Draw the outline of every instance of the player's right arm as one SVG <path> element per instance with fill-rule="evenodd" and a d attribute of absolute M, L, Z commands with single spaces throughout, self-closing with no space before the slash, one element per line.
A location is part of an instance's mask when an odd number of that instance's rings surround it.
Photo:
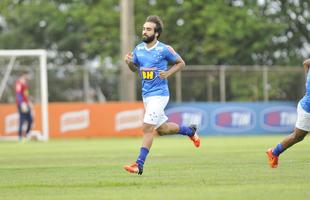
<path fill-rule="evenodd" d="M 308 59 L 306 59 L 303 63 L 304 70 L 306 74 L 308 73 L 310 65 L 310 58 Z"/>
<path fill-rule="evenodd" d="M 138 70 L 138 66 L 133 63 L 133 53 L 129 52 L 131 53 L 126 54 L 125 58 L 124 59 L 125 62 L 128 66 L 130 70 L 134 72 Z"/>
<path fill-rule="evenodd" d="M 15 89 L 16 97 L 16 101 L 18 102 L 16 102 L 19 106 L 21 105 L 23 101 L 23 97 L 22 84 L 20 82 L 16 82 Z"/>

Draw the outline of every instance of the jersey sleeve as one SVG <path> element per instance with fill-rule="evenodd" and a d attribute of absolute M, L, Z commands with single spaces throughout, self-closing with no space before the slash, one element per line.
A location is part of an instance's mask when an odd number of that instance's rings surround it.
<path fill-rule="evenodd" d="M 178 53 L 174 52 L 176 51 L 171 47 L 172 46 L 166 45 L 165 52 L 165 58 L 170 62 L 174 62 L 172 63 L 176 62 L 176 60 L 180 57 Z"/>
<path fill-rule="evenodd" d="M 22 86 L 23 87 L 21 83 L 20 82 L 16 82 L 15 86 L 16 100 L 18 105 L 20 105 L 23 101 L 23 90 Z"/>
<path fill-rule="evenodd" d="M 132 54 L 133 54 L 132 57 L 133 55 L 132 60 L 132 62 L 136 65 L 140 64 L 138 62 L 138 61 L 136 53 L 137 53 L 136 50 L 137 52 L 137 48 L 135 48 Z"/>
<path fill-rule="evenodd" d="M 16 82 L 15 87 L 15 92 L 17 93 L 21 93 L 22 91 L 22 84 L 20 82 Z"/>

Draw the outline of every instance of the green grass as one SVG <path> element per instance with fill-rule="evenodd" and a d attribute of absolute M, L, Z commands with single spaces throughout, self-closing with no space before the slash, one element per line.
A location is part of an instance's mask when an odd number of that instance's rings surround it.
<path fill-rule="evenodd" d="M 308 138 L 281 155 L 280 165 L 278 169 L 270 169 L 267 165 L 267 159 L 265 155 L 265 150 L 281 141 L 283 136 L 255 137 L 209 137 L 203 138 L 201 148 L 196 149 L 188 139 L 183 137 L 163 137 L 155 139 L 144 169 L 144 174 L 140 176 L 127 173 L 122 169 L 123 165 L 128 164 L 135 160 L 141 143 L 141 138 L 135 138 L 68 140 L 52 140 L 46 143 L 42 142 L 32 142 L 25 144 L 10 142 L 0 142 L 0 200 L 6 200 L 55 200 L 103 199 L 116 200 L 166 200 L 174 199 L 178 200 L 189 199 L 197 200 L 202 199 L 241 199 L 245 200 L 266 199 L 278 200 L 293 199 L 310 199 L 310 142 Z"/>

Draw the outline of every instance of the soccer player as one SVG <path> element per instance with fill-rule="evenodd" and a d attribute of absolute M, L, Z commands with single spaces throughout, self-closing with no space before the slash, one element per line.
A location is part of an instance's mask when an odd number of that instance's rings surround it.
<path fill-rule="evenodd" d="M 27 73 L 23 73 L 16 82 L 15 87 L 16 96 L 16 100 L 19 116 L 19 127 L 18 132 L 19 140 L 22 141 L 26 141 L 26 139 L 31 129 L 32 124 L 33 120 L 32 113 L 32 105 L 29 99 L 29 91 L 27 82 L 28 78 L 29 78 Z M 27 128 L 25 134 L 23 134 L 23 125 L 26 121 L 27 123 Z"/>
<path fill-rule="evenodd" d="M 293 133 L 292 133 L 284 138 L 282 142 L 278 144 L 275 148 L 271 148 L 266 151 L 269 160 L 269 164 L 271 168 L 276 168 L 278 167 L 278 163 L 279 155 L 292 146 L 297 143 L 303 140 L 310 130 L 310 75 L 309 71 L 310 63 L 310 59 L 306 59 L 303 63 L 304 70 L 307 76 L 306 83 L 306 92 L 304 96 L 299 102 L 297 108 L 297 119 Z"/>
<path fill-rule="evenodd" d="M 145 111 L 143 122 L 143 140 L 139 155 L 135 163 L 124 167 L 124 169 L 131 173 L 136 173 L 140 175 L 143 173 L 143 168 L 145 161 L 153 142 L 154 132 L 156 132 L 161 136 L 166 135 L 179 134 L 187 136 L 191 139 L 196 147 L 200 147 L 200 140 L 197 134 L 196 127 L 195 125 L 187 126 L 180 126 L 171 122 L 166 122 L 168 118 L 165 114 L 164 110 L 169 100 L 169 91 L 167 78 L 175 73 L 185 66 L 185 63 L 181 57 L 175 52 L 173 48 L 159 41 L 158 40 L 163 30 L 163 24 L 159 16 L 148 16 L 143 26 L 142 37 L 143 42 L 136 46 L 136 47 L 132 53 L 128 53 L 125 57 L 125 61 L 131 71 L 138 72 L 142 80 L 142 95 Z M 168 69 L 168 64 L 172 64 L 174 65 Z"/>

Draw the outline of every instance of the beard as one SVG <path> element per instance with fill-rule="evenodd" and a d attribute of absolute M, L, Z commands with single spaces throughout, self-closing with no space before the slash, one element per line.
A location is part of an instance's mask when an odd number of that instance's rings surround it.
<path fill-rule="evenodd" d="M 142 38 L 143 42 L 147 43 L 151 43 L 155 38 L 155 32 L 153 35 L 149 36 L 143 35 Z"/>

